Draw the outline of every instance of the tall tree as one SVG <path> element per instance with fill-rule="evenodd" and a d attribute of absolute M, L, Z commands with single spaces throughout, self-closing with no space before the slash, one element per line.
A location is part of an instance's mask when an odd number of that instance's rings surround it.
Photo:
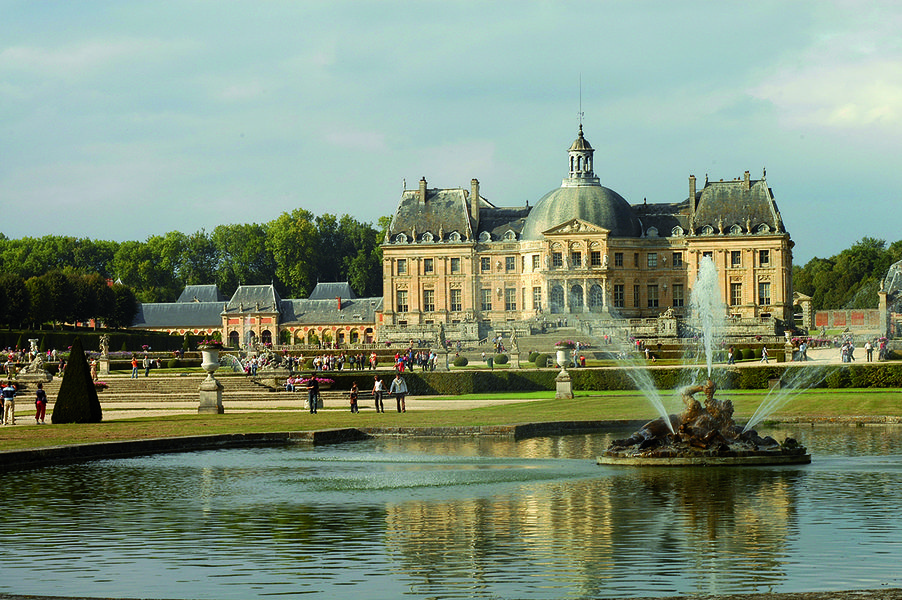
<path fill-rule="evenodd" d="M 266 225 L 267 246 L 273 257 L 276 264 L 276 275 L 282 288 L 279 293 L 293 297 L 305 297 L 311 292 L 316 282 L 317 271 L 316 266 L 317 248 L 319 237 L 312 212 L 302 209 L 296 209 L 290 213 L 284 213 Z"/>
<path fill-rule="evenodd" d="M 271 251 L 267 245 L 267 232 L 265 226 L 256 224 L 217 225 L 210 238 L 215 250 L 215 281 L 224 294 L 231 296 L 240 284 L 253 285 L 261 285 L 273 282 L 276 277 L 276 264 Z"/>

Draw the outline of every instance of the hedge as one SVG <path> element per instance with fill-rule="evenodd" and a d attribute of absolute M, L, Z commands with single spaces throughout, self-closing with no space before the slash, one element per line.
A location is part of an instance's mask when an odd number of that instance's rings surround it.
<path fill-rule="evenodd" d="M 715 382 L 720 389 L 768 389 L 771 380 L 782 378 L 784 382 L 807 379 L 805 386 L 835 388 L 902 388 L 902 363 L 872 363 L 843 366 L 831 365 L 821 372 L 817 366 L 798 364 L 791 365 L 773 364 L 740 368 L 725 368 L 723 364 L 716 366 L 714 374 Z M 404 372 L 411 395 L 456 395 L 469 393 L 547 391 L 554 390 L 558 369 L 531 369 L 498 371 Z M 569 369 L 574 391 L 636 390 L 640 388 L 629 375 L 629 369 L 603 368 Z M 647 378 L 658 390 L 673 390 L 689 384 L 703 382 L 707 376 L 705 368 L 700 366 L 696 368 L 671 368 L 637 369 L 635 373 Z M 348 390 L 354 380 L 363 389 L 368 389 L 373 372 L 328 372 L 325 376 L 337 380 L 332 389 Z M 387 385 L 394 376 L 394 372 L 381 371 L 379 375 Z"/>
<path fill-rule="evenodd" d="M 500 365 L 506 364 L 510 361 L 507 355 L 498 353 L 500 354 L 494 354 L 494 363 Z"/>

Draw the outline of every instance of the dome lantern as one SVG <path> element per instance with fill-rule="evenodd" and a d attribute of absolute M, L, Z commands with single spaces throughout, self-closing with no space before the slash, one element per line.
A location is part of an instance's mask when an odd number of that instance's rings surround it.
<path fill-rule="evenodd" d="M 594 150 L 589 143 L 584 137 L 583 133 L 582 124 L 580 124 L 578 136 L 569 149 L 568 153 L 569 157 L 569 177 L 565 179 L 563 185 L 567 186 L 584 185 L 597 185 L 600 183 L 593 170 L 593 158 Z"/>

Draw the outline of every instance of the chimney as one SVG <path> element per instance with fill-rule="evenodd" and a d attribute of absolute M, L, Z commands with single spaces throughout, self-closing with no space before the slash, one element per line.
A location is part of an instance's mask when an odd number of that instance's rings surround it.
<path fill-rule="evenodd" d="M 694 228 L 694 220 L 696 205 L 696 177 L 693 175 L 689 175 L 689 220 L 690 228 Z"/>
<path fill-rule="evenodd" d="M 422 177 L 419 183 L 418 196 L 418 200 L 421 204 L 425 204 L 426 200 L 427 184 L 425 177 Z"/>
<path fill-rule="evenodd" d="M 749 190 L 750 188 L 750 173 L 747 169 L 744 173 L 744 177 L 743 188 L 745 190 Z"/>
<path fill-rule="evenodd" d="M 339 295 L 337 298 L 336 296 L 337 302 L 337 307 L 339 312 L 341 311 L 342 307 L 341 301 L 341 297 Z"/>
<path fill-rule="evenodd" d="M 479 181 L 474 178 L 471 181 L 470 210 L 474 225 L 474 231 L 478 230 L 479 220 Z"/>

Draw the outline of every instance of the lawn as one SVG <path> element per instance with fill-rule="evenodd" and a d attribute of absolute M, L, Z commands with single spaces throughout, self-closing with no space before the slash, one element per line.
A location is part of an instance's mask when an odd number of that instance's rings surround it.
<path fill-rule="evenodd" d="M 321 410 L 316 416 L 294 409 L 213 415 L 177 415 L 157 417 L 143 417 L 90 424 L 0 427 L 0 451 L 120 440 L 239 433 L 294 431 L 352 427 L 398 426 L 421 427 L 497 425 L 532 422 L 610 420 L 649 420 L 656 417 L 648 402 L 636 392 L 618 391 L 614 392 L 579 392 L 573 400 L 554 400 L 553 392 L 478 394 L 453 397 L 460 400 L 477 399 L 529 398 L 531 402 L 463 409 L 375 413 L 365 410 L 355 415 L 344 409 Z M 837 417 L 902 417 L 902 391 L 898 390 L 811 390 L 797 395 L 774 413 L 772 420 L 804 418 L 819 419 Z M 717 398 L 733 400 L 737 421 L 747 420 L 766 396 L 764 391 L 721 391 Z M 679 400 L 664 398 L 670 411 L 680 410 Z"/>

